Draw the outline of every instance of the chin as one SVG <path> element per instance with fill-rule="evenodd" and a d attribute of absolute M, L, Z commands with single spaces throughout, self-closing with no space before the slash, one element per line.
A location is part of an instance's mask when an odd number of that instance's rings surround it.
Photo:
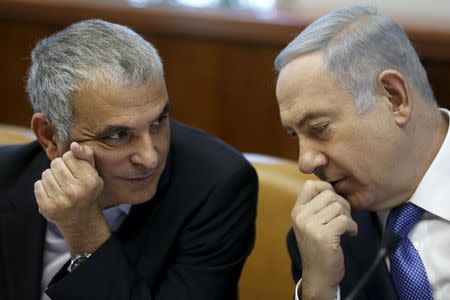
<path fill-rule="evenodd" d="M 368 207 L 368 203 L 367 198 L 360 194 L 351 194 L 345 197 L 344 197 L 349 203 L 351 207 L 352 211 L 357 211 L 365 209 L 369 208 Z"/>
<path fill-rule="evenodd" d="M 148 201 L 152 199 L 154 196 L 157 190 L 153 189 L 152 190 L 136 192 L 130 192 L 127 196 L 126 194 L 124 198 L 126 202 L 124 203 L 132 204 L 134 205 L 143 203 Z"/>
<path fill-rule="evenodd" d="M 135 205 L 143 203 L 148 201 L 152 199 L 156 192 L 156 187 L 152 187 L 145 190 L 139 190 L 127 189 L 123 188 L 118 191 L 111 191 L 105 194 L 104 198 L 109 205 L 107 206 L 111 206 L 123 204 L 130 204 Z"/>

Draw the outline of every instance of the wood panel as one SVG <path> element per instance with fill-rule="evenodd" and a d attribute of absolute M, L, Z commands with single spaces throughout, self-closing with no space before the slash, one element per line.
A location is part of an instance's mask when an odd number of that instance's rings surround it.
<path fill-rule="evenodd" d="M 296 143 L 281 130 L 275 96 L 276 73 L 273 69 L 273 61 L 277 53 L 309 22 L 307 16 L 294 17 L 279 13 L 262 15 L 226 10 L 202 10 L 157 6 L 138 8 L 128 5 L 126 1 L 80 1 L 70 0 L 58 1 L 16 0 L 0 2 L 0 31 L 3 40 L 0 46 L 0 55 L 3 59 L 0 71 L 0 87 L 3 92 L 3 109 L 0 113 L 0 122 L 28 126 L 32 112 L 24 90 L 26 73 L 29 63 L 29 53 L 36 41 L 80 19 L 100 18 L 130 26 L 142 34 L 157 47 L 164 61 L 166 78 L 170 96 L 172 117 L 201 128 L 216 135 L 232 144 L 242 151 L 263 153 L 295 159 L 297 154 Z M 450 86 L 448 82 L 450 75 L 450 32 L 433 30 L 431 26 L 416 28 L 412 26 L 407 30 L 419 52 L 427 70 L 437 98 L 442 106 L 450 107 Z"/>

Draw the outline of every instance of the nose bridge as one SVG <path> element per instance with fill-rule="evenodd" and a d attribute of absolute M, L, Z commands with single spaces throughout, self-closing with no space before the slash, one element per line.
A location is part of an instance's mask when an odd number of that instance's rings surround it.
<path fill-rule="evenodd" d="M 324 155 L 321 151 L 316 143 L 305 138 L 299 138 L 299 155 L 298 162 L 299 170 L 304 173 L 309 174 L 314 173 L 315 170 L 325 164 L 326 160 Z"/>
<path fill-rule="evenodd" d="M 135 138 L 135 142 L 133 146 L 136 149 L 133 149 L 132 161 L 133 163 L 142 165 L 148 168 L 155 168 L 158 163 L 158 154 L 156 150 L 153 137 L 149 133 L 145 133 L 140 135 Z"/>

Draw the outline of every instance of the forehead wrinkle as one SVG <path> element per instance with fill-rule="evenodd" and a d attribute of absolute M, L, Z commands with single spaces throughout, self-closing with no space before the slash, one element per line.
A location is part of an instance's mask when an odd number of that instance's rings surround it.
<path fill-rule="evenodd" d="M 327 108 L 322 106 L 329 101 L 338 101 L 342 98 L 346 98 L 351 94 L 339 81 L 339 77 L 328 68 L 324 60 L 321 52 L 316 52 L 301 56 L 291 61 L 281 70 L 277 86 L 277 95 L 279 104 L 280 112 L 286 122 L 297 126 L 301 121 L 302 125 L 314 118 L 327 115 Z M 302 100 L 310 100 L 308 105 L 302 105 Z M 315 101 L 320 99 L 319 103 Z"/>

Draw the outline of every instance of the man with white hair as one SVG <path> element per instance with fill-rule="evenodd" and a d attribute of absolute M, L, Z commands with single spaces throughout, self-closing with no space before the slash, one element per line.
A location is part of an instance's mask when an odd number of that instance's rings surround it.
<path fill-rule="evenodd" d="M 306 182 L 292 211 L 293 230 L 287 235 L 294 277 L 297 283 L 296 296 L 302 299 L 340 299 L 349 295 L 375 259 L 383 234 L 388 233 L 401 239 L 386 261 L 377 266 L 371 278 L 358 293 L 358 299 L 447 299 L 450 294 L 450 140 L 448 133 L 449 111 L 437 106 L 425 71 L 405 32 L 392 19 L 381 14 L 373 7 L 353 6 L 333 11 L 313 22 L 290 43 L 276 58 L 275 65 L 279 72 L 276 91 L 282 123 L 287 132 L 298 140 L 300 172 L 315 174 L 319 180 Z"/>
<path fill-rule="evenodd" d="M 257 180 L 255 171 L 239 152 L 208 134 L 169 119 L 169 105 L 161 60 L 153 46 L 129 28 L 100 20 L 87 20 L 76 23 L 40 41 L 33 50 L 27 88 L 34 112 L 30 125 L 38 140 L 30 144 L 4 147 L 0 149 L 0 300 L 62 299 L 66 300 L 139 299 L 171 300 L 176 299 L 236 299 L 239 276 L 243 265 L 253 246 L 256 210 Z"/>

